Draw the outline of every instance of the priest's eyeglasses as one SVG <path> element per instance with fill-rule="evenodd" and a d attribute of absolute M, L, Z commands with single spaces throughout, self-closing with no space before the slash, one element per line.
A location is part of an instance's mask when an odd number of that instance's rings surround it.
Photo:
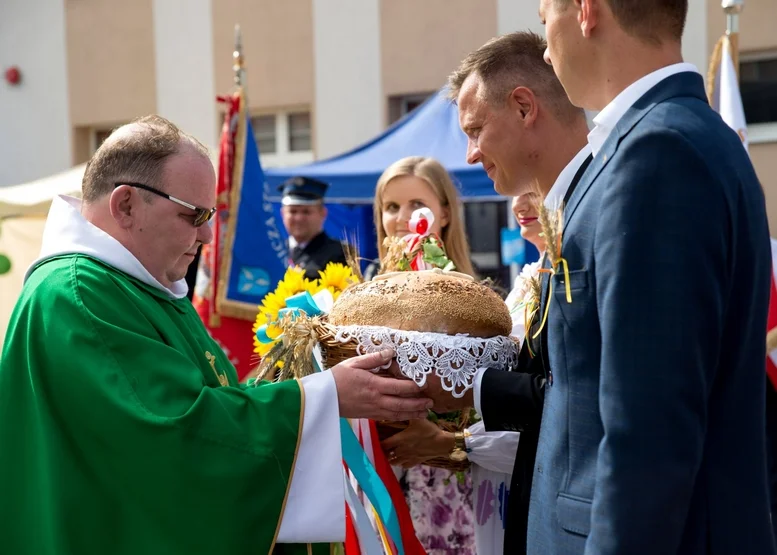
<path fill-rule="evenodd" d="M 115 188 L 124 185 L 144 190 L 162 197 L 196 212 L 192 223 L 194 227 L 199 227 L 208 222 L 215 214 L 217 209 L 215 207 L 211 208 L 205 208 L 196 206 L 160 191 L 154 188 L 140 183 L 126 182 L 114 183 Z"/>

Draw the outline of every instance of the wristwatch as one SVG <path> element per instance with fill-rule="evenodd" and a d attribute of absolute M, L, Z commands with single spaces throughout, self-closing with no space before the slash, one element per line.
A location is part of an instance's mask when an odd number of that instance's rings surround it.
<path fill-rule="evenodd" d="M 469 434 L 469 432 L 466 431 L 462 432 L 454 432 L 454 448 L 449 455 L 450 460 L 457 462 L 461 462 L 467 459 L 467 454 L 469 450 L 467 449 L 465 439 Z"/>

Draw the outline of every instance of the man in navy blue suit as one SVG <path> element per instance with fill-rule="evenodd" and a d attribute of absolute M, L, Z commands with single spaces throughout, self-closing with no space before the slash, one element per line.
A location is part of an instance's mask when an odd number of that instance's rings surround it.
<path fill-rule="evenodd" d="M 566 198 L 560 255 L 568 265 L 557 263 L 552 277 L 544 280 L 541 308 L 550 307 L 538 350 L 545 361 L 544 400 L 529 509 L 527 552 L 532 555 L 775 554 L 770 523 L 765 453 L 765 333 L 771 266 L 770 246 L 763 193 L 740 139 L 707 104 L 702 79 L 694 66 L 682 63 L 681 40 L 687 9 L 687 0 L 542 0 L 540 9 L 548 40 L 547 56 L 573 104 L 599 113 L 588 139 L 594 158 Z M 513 395 L 527 375 L 491 368 L 478 374 L 473 390 L 458 402 L 481 404 L 486 430 L 518 425 L 537 410 L 529 394 Z M 426 390 L 438 406 L 456 406 L 432 379 Z"/>
<path fill-rule="evenodd" d="M 540 12 L 547 34 L 546 62 L 551 63 L 573 104 L 599 113 L 588 139 L 595 157 L 565 206 L 562 251 L 570 272 L 558 265 L 544 296 L 550 298 L 546 333 L 550 369 L 535 467 L 528 531 L 529 554 L 770 554 L 776 552 L 770 524 L 765 459 L 764 374 L 765 328 L 771 266 L 769 236 L 763 194 L 749 159 L 737 136 L 707 104 L 702 78 L 692 65 L 682 63 L 681 42 L 688 0 L 541 0 Z"/>

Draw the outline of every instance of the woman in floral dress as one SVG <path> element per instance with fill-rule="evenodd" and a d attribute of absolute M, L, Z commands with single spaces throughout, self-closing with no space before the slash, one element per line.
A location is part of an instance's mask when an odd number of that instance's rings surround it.
<path fill-rule="evenodd" d="M 412 421 L 408 428 L 385 442 L 384 446 L 393 464 L 407 468 L 401 475 L 401 483 L 406 494 L 417 536 L 430 555 L 457 554 L 457 555 L 502 553 L 504 536 L 504 511 L 519 435 L 513 432 L 486 433 L 481 422 L 467 428 L 465 441 L 472 470 L 457 475 L 445 470 L 424 465 L 429 459 L 447 455 L 455 448 L 453 434 L 444 431 L 430 421 Z M 510 310 L 514 325 L 512 334 L 522 341 L 524 334 L 524 306 L 529 294 L 528 280 L 538 274 L 539 262 L 524 267 L 506 301 Z M 512 209 L 524 238 L 532 243 L 542 252 L 544 247 L 535 207 L 537 200 L 530 194 L 514 198 Z"/>
<path fill-rule="evenodd" d="M 410 422 L 409 427 L 385 442 L 387 455 L 396 469 L 407 500 L 417 537 L 430 555 L 460 555 L 500 553 L 503 530 L 501 522 L 506 504 L 504 485 L 501 502 L 483 484 L 496 488 L 506 479 L 508 486 L 517 447 L 518 434 L 514 432 L 487 433 L 480 422 L 468 428 L 465 440 L 469 460 L 473 463 L 472 470 L 457 474 L 444 469 L 428 466 L 423 463 L 433 458 L 448 456 L 455 448 L 454 436 L 426 419 Z M 374 210 L 380 256 L 385 256 L 384 238 L 392 235 L 401 237 L 408 233 L 408 224 L 411 214 L 419 208 L 429 208 L 434 216 L 433 232 L 441 237 L 448 255 L 460 272 L 474 276 L 469 250 L 460 213 L 459 197 L 447 171 L 436 161 L 428 158 L 410 157 L 396 162 L 384 172 L 377 183 Z M 499 479 L 480 480 L 480 494 L 473 490 L 473 477 L 484 472 L 496 473 Z M 479 495 L 484 498 L 477 515 L 475 510 Z"/>

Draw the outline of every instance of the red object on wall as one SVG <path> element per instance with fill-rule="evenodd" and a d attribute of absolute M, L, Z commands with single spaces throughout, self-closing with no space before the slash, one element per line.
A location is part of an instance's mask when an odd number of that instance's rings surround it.
<path fill-rule="evenodd" d="M 21 80 L 21 72 L 17 66 L 13 66 L 5 70 L 5 78 L 8 83 L 12 85 L 18 85 Z"/>

